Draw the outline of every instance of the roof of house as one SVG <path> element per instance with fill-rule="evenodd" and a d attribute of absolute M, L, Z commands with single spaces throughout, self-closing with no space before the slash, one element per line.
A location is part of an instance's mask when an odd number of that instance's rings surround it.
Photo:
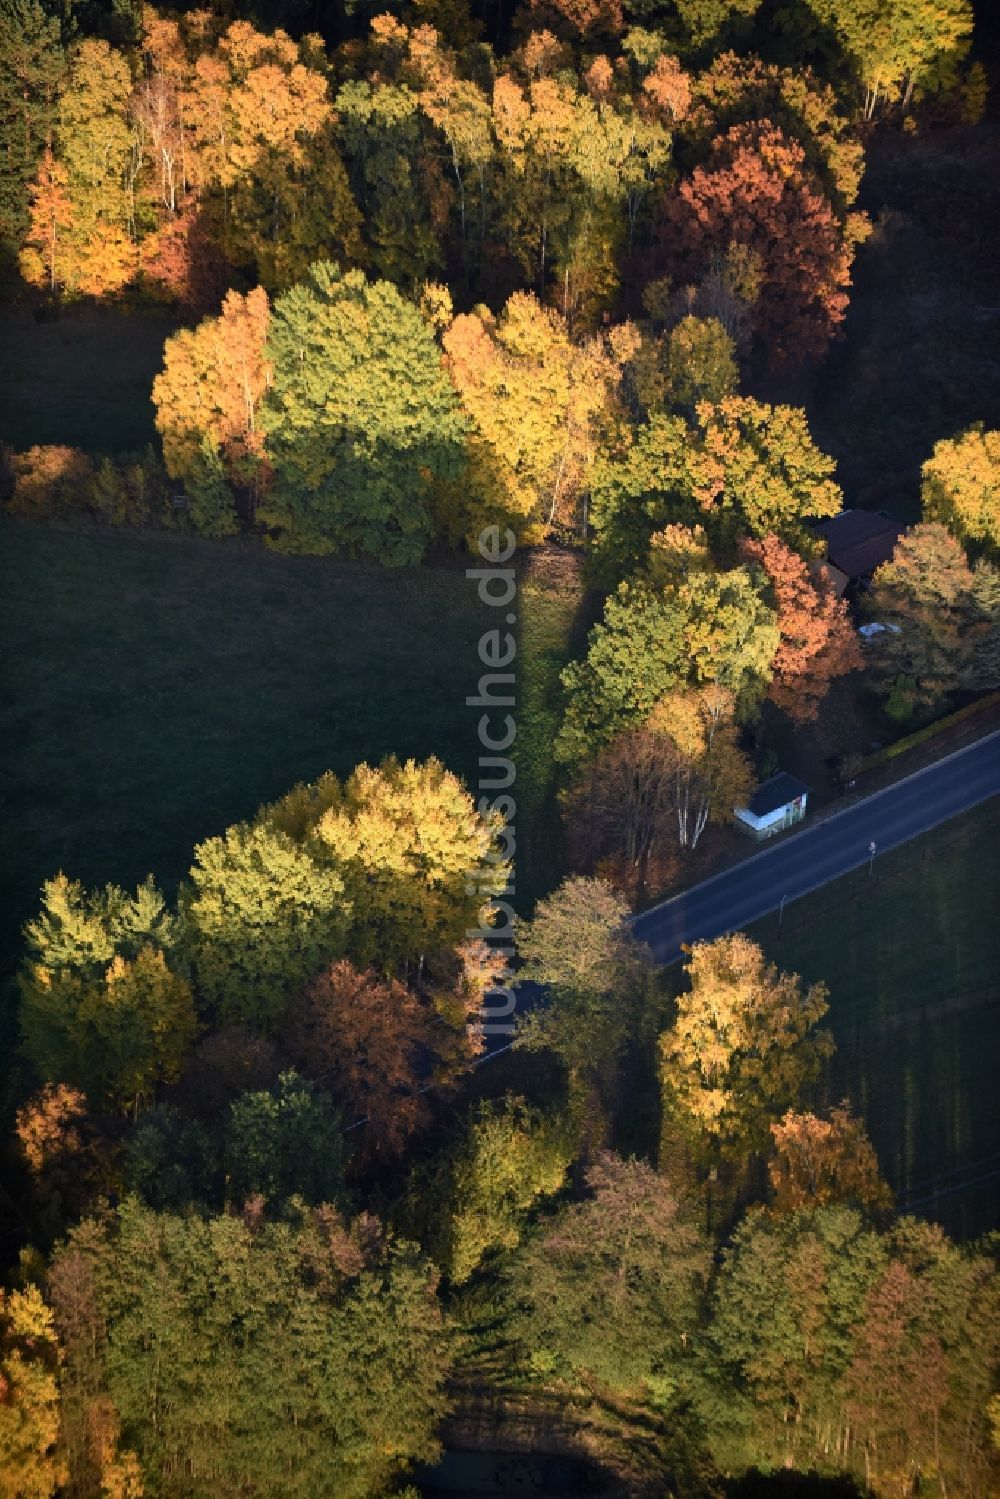
<path fill-rule="evenodd" d="M 813 577 L 821 584 L 831 589 L 837 598 L 843 597 L 851 580 L 847 575 L 828 561 L 815 560 L 809 564 L 809 569 Z"/>
<path fill-rule="evenodd" d="M 906 527 L 887 517 L 867 510 L 844 510 L 837 515 L 816 525 L 815 530 L 827 541 L 827 559 L 831 565 L 852 579 L 868 576 L 879 566 L 891 558 L 898 539 Z"/>
<path fill-rule="evenodd" d="M 747 809 L 755 817 L 764 817 L 802 796 L 808 793 L 810 787 L 787 772 L 780 772 L 759 785 L 750 800 Z"/>

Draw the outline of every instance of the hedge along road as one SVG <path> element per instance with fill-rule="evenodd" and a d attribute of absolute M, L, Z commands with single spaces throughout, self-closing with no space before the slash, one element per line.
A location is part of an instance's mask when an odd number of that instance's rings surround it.
<path fill-rule="evenodd" d="M 658 965 L 667 966 L 682 956 L 682 946 L 740 929 L 780 907 L 783 900 L 792 901 L 869 862 L 881 855 L 1000 793 L 1000 731 L 996 731 L 860 801 L 778 840 L 775 844 L 726 871 L 638 915 L 631 924 L 635 936 L 650 947 Z"/>

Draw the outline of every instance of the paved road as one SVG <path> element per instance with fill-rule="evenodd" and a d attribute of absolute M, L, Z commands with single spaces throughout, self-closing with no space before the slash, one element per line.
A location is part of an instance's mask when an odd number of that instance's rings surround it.
<path fill-rule="evenodd" d="M 778 908 L 784 895 L 791 901 L 868 862 L 870 842 L 876 841 L 878 856 L 1000 792 L 1000 730 L 827 818 L 805 825 L 748 860 L 636 917 L 633 926 L 634 934 L 650 946 L 659 964 L 667 965 L 681 956 L 681 943 L 712 938 L 739 928 Z"/>

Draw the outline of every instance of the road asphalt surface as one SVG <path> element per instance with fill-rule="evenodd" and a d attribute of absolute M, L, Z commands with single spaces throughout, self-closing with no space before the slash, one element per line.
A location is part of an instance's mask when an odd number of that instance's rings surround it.
<path fill-rule="evenodd" d="M 989 735 L 845 809 L 810 823 L 808 817 L 796 832 L 778 836 L 775 842 L 754 856 L 634 918 L 633 934 L 650 946 L 658 965 L 666 966 L 681 957 L 681 944 L 710 939 L 738 929 L 779 908 L 784 896 L 789 902 L 871 861 L 870 844 L 876 843 L 875 864 L 882 854 L 1000 793 L 1000 731 Z"/>

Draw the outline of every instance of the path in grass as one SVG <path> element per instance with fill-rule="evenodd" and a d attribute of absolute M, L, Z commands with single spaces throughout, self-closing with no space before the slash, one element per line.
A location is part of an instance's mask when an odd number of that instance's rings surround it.
<path fill-rule="evenodd" d="M 954 1234 L 968 1238 L 1000 1224 L 1000 1105 L 996 1081 L 1000 1041 L 1000 800 L 996 799 L 878 859 L 873 880 L 864 868 L 787 907 L 780 929 L 775 915 L 749 929 L 779 966 L 826 983 L 830 991 L 829 1021 L 839 1045 L 825 1086 L 828 1103 L 847 1097 L 867 1123 L 885 1173 L 902 1202 L 943 1223 Z"/>
<path fill-rule="evenodd" d="M 560 675 L 565 665 L 581 647 L 580 634 L 585 625 L 583 589 L 574 558 L 561 557 L 548 567 L 529 561 L 519 588 L 519 628 L 517 682 L 518 704 L 515 754 L 517 815 L 519 903 L 530 902 L 553 887 L 560 879 L 560 821 L 555 792 L 556 772 L 553 744 L 561 723 L 562 704 Z"/>

